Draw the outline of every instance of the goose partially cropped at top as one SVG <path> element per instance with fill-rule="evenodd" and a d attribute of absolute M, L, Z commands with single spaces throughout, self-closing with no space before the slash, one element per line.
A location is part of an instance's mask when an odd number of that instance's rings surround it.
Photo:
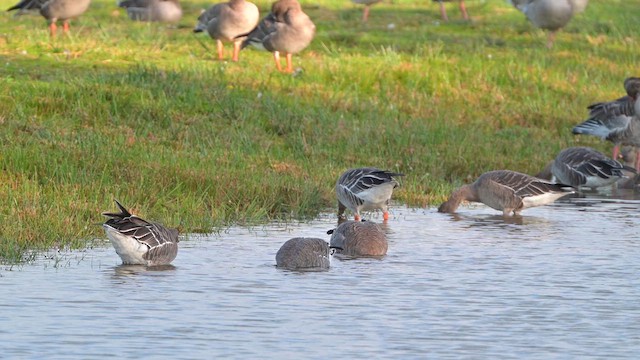
<path fill-rule="evenodd" d="M 63 30 L 66 34 L 69 30 L 69 20 L 77 17 L 83 14 L 89 7 L 91 0 L 22 0 L 17 4 L 8 9 L 7 11 L 19 9 L 21 10 L 32 10 L 39 9 L 40 14 L 47 19 L 49 23 L 50 35 L 55 36 L 57 28 L 57 21 L 63 21 Z"/>
<path fill-rule="evenodd" d="M 383 230 L 375 223 L 368 221 L 345 221 L 336 228 L 327 233 L 331 235 L 330 246 L 335 249 L 337 255 L 341 255 L 351 257 L 377 257 L 386 255 L 388 248 L 388 240 Z"/>
<path fill-rule="evenodd" d="M 450 2 L 454 0 L 431 0 L 434 2 L 438 2 L 439 4 L 441 16 L 444 21 L 449 21 L 444 3 L 445 2 Z M 455 0 L 458 1 L 461 12 L 464 19 L 467 20 L 469 19 L 464 0 Z"/>
<path fill-rule="evenodd" d="M 206 30 L 210 37 L 216 40 L 218 59 L 223 60 L 223 42 L 233 42 L 234 47 L 233 50 L 232 61 L 238 61 L 241 44 L 245 38 L 241 35 L 246 35 L 256 27 L 259 21 L 259 11 L 257 5 L 245 0 L 231 0 L 231 1 L 214 5 L 199 16 L 198 22 L 194 29 L 194 32 L 201 32 Z"/>
<path fill-rule="evenodd" d="M 447 201 L 441 204 L 437 211 L 445 213 L 454 213 L 462 201 L 480 202 L 496 210 L 502 211 L 504 216 L 517 215 L 524 209 L 549 204 L 564 196 L 574 193 L 573 189 L 567 185 L 555 183 L 518 172 L 507 170 L 497 170 L 482 174 L 474 183 L 463 186 L 453 192 Z"/>
<path fill-rule="evenodd" d="M 338 201 L 338 217 L 342 217 L 346 208 L 354 213 L 355 220 L 357 221 L 361 219 L 360 211 L 374 210 L 379 209 L 383 211 L 383 220 L 388 220 L 389 216 L 388 211 L 388 205 L 394 189 L 399 185 L 396 177 L 404 176 L 404 174 L 373 168 L 356 168 L 345 171 L 338 179 L 336 185 L 336 193 Z"/>
<path fill-rule="evenodd" d="M 156 223 L 152 223 L 132 214 L 116 200 L 120 213 L 110 213 L 106 212 L 102 214 L 110 218 L 103 225 L 106 233 L 111 242 L 124 264 L 135 265 L 145 265 L 149 266 L 166 265 L 172 262 L 177 255 L 178 249 L 178 230 L 167 228 L 160 224 Z"/>
<path fill-rule="evenodd" d="M 372 5 L 382 1 L 383 0 L 350 0 L 354 3 L 359 4 L 363 4 L 364 6 L 362 20 L 363 22 L 367 22 L 369 16 L 370 10 L 370 8 Z"/>
<path fill-rule="evenodd" d="M 283 71 L 280 61 L 280 53 L 284 53 L 286 57 L 286 65 L 285 72 L 293 72 L 292 61 L 292 55 L 298 53 L 307 47 L 311 42 L 315 35 L 316 27 L 309 17 L 302 10 L 301 6 L 297 0 L 280 0 L 272 4 L 271 12 L 260 22 L 255 29 L 248 33 L 246 38 L 243 42 L 241 48 L 244 48 L 249 45 L 272 52 L 278 70 Z"/>
<path fill-rule="evenodd" d="M 19 10 L 16 12 L 16 16 L 31 12 L 39 12 L 42 6 L 47 0 L 21 0 L 20 2 L 6 10 L 8 11 Z"/>
<path fill-rule="evenodd" d="M 177 22 L 182 18 L 183 12 L 179 0 L 124 0 L 119 2 L 119 7 L 125 8 L 130 19 L 138 21 L 166 22 L 173 23 Z"/>
<path fill-rule="evenodd" d="M 325 240 L 317 238 L 293 238 L 285 242 L 278 251 L 276 255 L 276 267 L 292 270 L 327 270 L 330 266 L 330 256 L 332 251 L 329 245 Z"/>
<path fill-rule="evenodd" d="M 539 28 L 549 31 L 547 43 L 548 48 L 552 48 L 557 34 L 557 31 L 566 26 L 575 14 L 584 11 L 589 0 L 511 0 L 512 4 L 519 10 L 524 13 L 533 25 Z"/>
<path fill-rule="evenodd" d="M 626 171 L 636 172 L 634 168 L 626 166 L 619 162 L 606 156 L 594 149 L 587 147 L 571 147 L 561 151 L 556 157 L 552 163 L 551 167 L 552 181 L 569 185 L 576 188 L 589 188 L 594 189 L 612 184 L 626 177 Z"/>
<path fill-rule="evenodd" d="M 608 102 L 595 103 L 589 106 L 590 114 L 589 118 L 582 123 L 576 126 L 572 130 L 574 134 L 584 134 L 596 136 L 614 143 L 613 159 L 618 159 L 620 145 L 626 145 L 636 147 L 639 154 L 640 151 L 640 78 L 634 77 L 630 77 L 624 80 L 624 85 L 627 96 Z M 637 156 L 638 162 L 636 160 L 635 169 L 640 171 L 640 156 Z"/>

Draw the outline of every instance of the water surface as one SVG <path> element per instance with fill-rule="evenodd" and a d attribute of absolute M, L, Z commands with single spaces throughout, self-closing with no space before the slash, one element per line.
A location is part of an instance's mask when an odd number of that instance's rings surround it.
<path fill-rule="evenodd" d="M 282 243 L 294 236 L 330 237 L 325 232 L 335 226 L 333 214 L 307 223 L 279 224 L 250 228 L 233 228 L 208 236 L 190 236 L 184 240 L 173 266 L 157 269 L 119 265 L 120 260 L 106 240 L 85 251 L 43 253 L 34 263 L 4 268 L 0 272 L 0 350 L 5 358 L 299 358 L 502 358 L 634 358 L 640 354 L 640 243 L 638 236 L 640 200 L 631 192 L 569 199 L 549 206 L 525 210 L 522 217 L 507 219 L 485 206 L 462 207 L 456 215 L 440 214 L 434 209 L 392 208 L 392 217 L 385 226 L 390 242 L 388 255 L 382 259 L 333 260 L 330 271 L 298 273 L 275 268 L 275 254 Z"/>

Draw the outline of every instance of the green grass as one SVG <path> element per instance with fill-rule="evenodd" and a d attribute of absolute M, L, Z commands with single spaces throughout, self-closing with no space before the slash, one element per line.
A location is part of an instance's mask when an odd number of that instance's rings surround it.
<path fill-rule="evenodd" d="M 591 138 L 574 138 L 569 129 L 585 118 L 587 104 L 621 96 L 622 80 L 637 70 L 637 11 L 640 1 L 592 0 L 586 12 L 575 18 L 559 36 L 554 50 L 545 49 L 545 33 L 532 27 L 521 14 L 501 0 L 467 1 L 473 23 L 462 22 L 456 5 L 449 4 L 451 23 L 440 23 L 437 5 L 419 0 L 386 2 L 373 6 L 368 24 L 360 24 L 361 8 L 346 0 L 303 1 L 303 7 L 318 26 L 316 40 L 293 61 L 301 70 L 295 76 L 277 73 L 270 54 L 249 49 L 242 52 L 239 63 L 213 61 L 215 43 L 205 35 L 190 32 L 201 9 L 209 4 L 201 1 L 183 3 L 185 15 L 178 26 L 130 22 L 113 1 L 94 0 L 88 13 L 73 23 L 71 35 L 50 40 L 45 20 L 36 14 L 17 17 L 2 12 L 0 31 L 0 259 L 16 260 L 26 251 L 61 246 L 82 247 L 92 238 L 103 236 L 100 211 L 113 210 L 115 197 L 140 215 L 189 232 L 209 232 L 227 224 L 309 218 L 334 206 L 333 185 L 339 174 L 349 167 L 376 166 L 408 174 L 394 196 L 396 202 L 429 207 L 443 200 L 453 188 L 489 170 L 504 168 L 535 174 L 561 149 L 579 142 L 610 153 L 610 145 Z M 263 0 L 255 2 L 265 15 L 270 3 Z M 14 2 L 1 0 L 6 9 Z"/>

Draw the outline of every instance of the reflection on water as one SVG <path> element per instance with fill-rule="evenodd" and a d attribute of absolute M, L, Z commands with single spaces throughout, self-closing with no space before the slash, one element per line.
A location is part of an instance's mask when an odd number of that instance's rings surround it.
<path fill-rule="evenodd" d="M 141 265 L 123 265 L 115 266 L 115 275 L 120 276 L 127 276 L 144 274 L 148 272 L 171 271 L 176 270 L 175 266 L 170 264 L 166 265 L 149 266 Z"/>
<path fill-rule="evenodd" d="M 230 228 L 214 236 L 191 236 L 180 243 L 181 250 L 173 265 L 162 267 L 124 266 L 107 241 L 93 248 L 76 252 L 53 252 L 40 255 L 35 262 L 1 270 L 0 322 L 2 357 L 13 358 L 150 358 L 325 358 L 330 356 L 348 358 L 622 358 L 635 359 L 640 351 L 640 249 L 638 235 L 640 199 L 633 192 L 612 194 L 588 193 L 546 206 L 524 210 L 522 216 L 504 218 L 500 213 L 483 206 L 460 207 L 458 214 L 441 214 L 432 209 L 393 208 L 391 219 L 383 225 L 389 239 L 389 251 L 383 259 L 333 259 L 329 272 L 288 272 L 275 268 L 275 253 L 286 240 L 297 235 L 329 239 L 326 231 L 337 226 L 334 213 L 308 223 L 276 224 L 251 228 Z M 366 218 L 380 222 L 380 214 Z"/>

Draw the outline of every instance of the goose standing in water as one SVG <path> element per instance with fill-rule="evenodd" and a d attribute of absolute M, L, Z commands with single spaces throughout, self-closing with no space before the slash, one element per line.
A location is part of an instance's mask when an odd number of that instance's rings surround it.
<path fill-rule="evenodd" d="M 292 238 L 284 243 L 278 251 L 276 255 L 276 267 L 292 270 L 327 270 L 330 266 L 330 260 L 331 250 L 329 245 L 325 240 L 317 238 Z"/>
<path fill-rule="evenodd" d="M 243 35 L 247 34 L 255 28 L 259 20 L 259 11 L 256 5 L 246 0 L 232 0 L 228 2 L 216 4 L 201 14 L 195 27 L 194 32 L 201 32 L 206 30 L 211 38 L 216 40 L 217 50 L 219 60 L 223 60 L 223 42 L 233 42 L 234 47 L 233 50 L 232 61 L 237 62 L 241 45 L 244 39 Z"/>
<path fill-rule="evenodd" d="M 384 232 L 377 224 L 369 221 L 345 221 L 339 225 L 336 229 L 327 232 L 332 235 L 330 241 L 330 246 L 336 249 L 336 254 L 352 257 L 376 257 L 386 255 L 388 248 L 388 241 Z"/>
<path fill-rule="evenodd" d="M 524 13 L 533 25 L 539 28 L 549 31 L 547 43 L 547 48 L 552 48 L 557 34 L 557 31 L 566 26 L 575 14 L 584 10 L 587 6 L 588 0 L 511 0 L 512 4 L 519 10 Z"/>
<path fill-rule="evenodd" d="M 449 20 L 447 15 L 446 10 L 444 3 L 445 2 L 450 2 L 453 0 L 431 0 L 434 2 L 438 2 L 439 4 L 441 16 L 444 21 L 448 21 Z M 459 6 L 464 20 L 469 20 L 469 18 L 464 1 L 465 0 L 456 0 L 459 2 Z"/>
<path fill-rule="evenodd" d="M 124 0 L 119 2 L 119 7 L 125 8 L 130 19 L 138 21 L 165 22 L 174 23 L 179 21 L 183 14 L 179 0 Z"/>
<path fill-rule="evenodd" d="M 388 207 L 393 191 L 399 184 L 395 177 L 404 176 L 404 174 L 392 172 L 375 168 L 356 168 L 345 171 L 338 179 L 336 185 L 336 193 L 338 200 L 338 217 L 342 217 L 347 208 L 354 213 L 355 220 L 358 221 L 361 219 L 360 211 L 374 210 L 379 209 L 383 211 L 383 219 L 388 220 L 389 216 Z"/>
<path fill-rule="evenodd" d="M 630 171 L 635 173 L 635 169 L 622 164 L 589 147 L 571 147 L 561 151 L 552 163 L 551 168 L 551 173 L 556 178 L 552 180 L 578 188 L 586 187 L 594 190 L 599 187 L 610 185 L 626 177 L 625 172 Z"/>
<path fill-rule="evenodd" d="M 27 10 L 32 10 L 39 9 L 41 15 L 47 19 L 49 23 L 50 35 L 55 36 L 57 28 L 57 21 L 63 21 L 63 30 L 66 34 L 69 30 L 69 20 L 77 17 L 83 14 L 89 7 L 91 0 L 23 0 L 6 11 L 20 9 L 20 11 Z"/>
<path fill-rule="evenodd" d="M 280 61 L 280 53 L 284 53 L 286 57 L 286 67 L 285 72 L 293 73 L 292 60 L 292 55 L 298 53 L 307 47 L 311 42 L 315 35 L 316 27 L 309 17 L 303 12 L 298 0 L 280 0 L 272 4 L 271 12 L 259 23 L 257 27 L 247 34 L 247 38 L 243 42 L 241 48 L 252 45 L 260 49 L 264 49 L 273 53 L 274 59 L 278 70 L 283 72 Z"/>
<path fill-rule="evenodd" d="M 453 192 L 447 201 L 441 204 L 437 211 L 445 213 L 454 213 L 463 200 L 482 203 L 496 210 L 502 211 L 504 216 L 517 215 L 524 209 L 549 204 L 562 197 L 575 192 L 568 185 L 558 184 L 518 172 L 507 170 L 497 170 L 482 174 L 474 183 L 463 186 Z"/>
<path fill-rule="evenodd" d="M 613 159 L 618 159 L 620 145 L 626 145 L 635 147 L 640 155 L 640 108 L 640 78 L 634 77 L 630 77 L 624 80 L 624 86 L 627 93 L 627 96 L 608 102 L 596 103 L 589 106 L 590 116 L 586 121 L 576 126 L 572 130 L 574 134 L 584 134 L 596 136 L 614 143 Z M 640 156 L 636 156 L 635 170 L 640 170 Z"/>
<path fill-rule="evenodd" d="M 149 266 L 166 265 L 172 262 L 177 255 L 178 249 L 178 231 L 175 229 L 169 229 L 157 223 L 151 223 L 141 218 L 131 214 L 116 199 L 116 203 L 120 211 L 119 213 L 102 213 L 109 218 L 103 225 L 106 233 L 117 253 L 121 257 L 123 264 L 134 265 L 144 265 Z"/>
<path fill-rule="evenodd" d="M 370 7 L 374 4 L 375 4 L 381 1 L 382 0 L 352 0 L 353 3 L 360 4 L 364 4 L 365 6 L 363 10 L 363 14 L 362 19 L 363 22 L 367 22 L 369 15 L 370 11 Z"/>

